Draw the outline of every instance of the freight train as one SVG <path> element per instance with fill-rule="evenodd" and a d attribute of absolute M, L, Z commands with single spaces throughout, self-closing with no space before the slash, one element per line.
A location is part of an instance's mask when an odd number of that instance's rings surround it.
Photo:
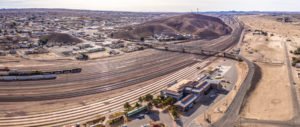
<path fill-rule="evenodd" d="M 56 79 L 57 77 L 57 75 L 53 74 L 48 74 L 44 75 L 38 75 L 22 76 L 0 76 L 0 81 L 8 82 L 11 81 L 27 81 L 42 80 L 49 80 Z"/>
<path fill-rule="evenodd" d="M 11 70 L 3 72 L 0 72 L 0 76 L 26 76 L 41 75 L 59 74 L 64 74 L 75 73 L 79 73 L 83 70 L 80 68 L 74 68 L 72 69 L 59 70 L 51 71 L 32 71 L 16 70 Z"/>
<path fill-rule="evenodd" d="M 34 71 L 16 70 L 4 69 L 0 71 L 0 82 L 17 81 L 26 81 L 43 80 L 51 80 L 56 79 L 58 74 L 64 74 L 75 73 L 79 73 L 83 70 L 80 68 L 73 68 L 71 69 L 58 70 L 52 71 Z"/>

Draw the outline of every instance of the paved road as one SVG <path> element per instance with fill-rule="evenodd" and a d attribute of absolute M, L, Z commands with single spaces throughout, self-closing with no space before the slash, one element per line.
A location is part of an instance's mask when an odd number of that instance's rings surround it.
<path fill-rule="evenodd" d="M 133 120 L 126 124 L 129 127 L 141 127 L 139 126 L 147 124 L 151 121 L 160 121 L 164 123 L 168 127 L 173 127 L 174 123 L 176 126 L 176 123 L 167 112 L 162 113 L 162 112 L 159 113 L 158 111 L 154 111 L 154 112 L 149 113 L 151 114 L 146 114 L 144 119 L 138 119 L 134 117 L 136 116 L 134 116 L 129 119 Z"/>
<path fill-rule="evenodd" d="M 243 105 L 245 97 L 246 97 L 247 93 L 251 87 L 253 79 L 255 72 L 255 64 L 250 61 L 242 56 L 239 57 L 244 61 L 245 61 L 248 66 L 249 70 L 245 80 L 244 81 L 241 86 L 235 97 L 222 118 L 216 122 L 212 124 L 212 126 L 221 127 L 228 127 L 232 126 L 238 121 L 239 117 L 239 113 L 242 105 Z M 240 36 L 239 44 L 242 40 L 243 36 L 243 31 Z M 241 25 L 242 27 L 242 23 L 240 23 Z"/>
<path fill-rule="evenodd" d="M 227 110 L 224 115 L 220 120 L 213 124 L 213 126 L 220 127 L 228 127 L 234 125 L 234 123 L 238 120 L 239 116 L 239 112 L 242 105 L 244 101 L 245 95 L 246 97 L 247 92 L 250 88 L 252 83 L 252 80 L 254 76 L 255 70 L 255 66 L 252 62 L 241 56 L 241 57 L 247 64 L 249 68 L 249 71 L 244 82 L 242 84 L 234 99 Z"/>
<path fill-rule="evenodd" d="M 284 45 L 286 62 L 288 70 L 289 83 L 290 83 L 293 102 L 293 107 L 294 113 L 297 115 L 294 117 L 299 117 L 300 114 L 299 109 L 300 106 L 299 105 L 297 93 L 297 89 L 295 85 L 296 85 L 296 84 L 293 77 L 292 65 L 291 65 L 289 57 L 289 51 L 288 51 L 286 42 L 283 42 Z"/>

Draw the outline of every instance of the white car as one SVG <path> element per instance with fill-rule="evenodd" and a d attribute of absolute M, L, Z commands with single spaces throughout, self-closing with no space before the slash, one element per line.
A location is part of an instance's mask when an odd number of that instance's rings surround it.
<path fill-rule="evenodd" d="M 217 95 L 213 94 L 208 97 L 212 98 L 217 97 L 215 96 Z"/>
<path fill-rule="evenodd" d="M 141 125 L 141 127 L 150 127 L 150 124 L 144 124 L 146 125 Z"/>

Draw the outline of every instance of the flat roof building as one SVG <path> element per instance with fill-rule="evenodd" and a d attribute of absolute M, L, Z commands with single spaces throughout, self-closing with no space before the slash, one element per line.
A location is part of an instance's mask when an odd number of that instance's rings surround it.
<path fill-rule="evenodd" d="M 187 93 L 191 93 L 200 95 L 204 95 L 206 91 L 207 92 L 211 87 L 211 84 L 206 81 L 200 83 L 194 87 L 186 87 L 185 90 Z"/>
<path fill-rule="evenodd" d="M 182 111 L 186 111 L 193 107 L 194 104 L 197 100 L 199 96 L 199 95 L 190 94 L 188 95 L 179 101 L 175 103 L 175 107 L 176 106 Z"/>
<path fill-rule="evenodd" d="M 187 80 L 180 80 L 182 81 L 178 82 L 166 89 L 161 91 L 161 94 L 166 97 L 171 97 L 176 99 L 179 100 L 183 97 L 183 92 L 185 87 L 188 86 L 192 85 L 194 82 L 195 81 Z"/>
<path fill-rule="evenodd" d="M 185 86 L 189 85 L 192 81 L 188 80 L 181 80 L 181 81 L 175 84 L 168 88 L 167 89 L 167 90 L 175 92 L 179 92 L 183 90 Z"/>

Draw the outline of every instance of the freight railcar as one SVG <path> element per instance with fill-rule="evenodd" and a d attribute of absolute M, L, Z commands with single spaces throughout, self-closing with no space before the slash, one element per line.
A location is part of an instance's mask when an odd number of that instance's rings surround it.
<path fill-rule="evenodd" d="M 75 73 L 79 73 L 83 70 L 80 68 L 75 68 L 71 69 L 57 70 L 52 71 L 48 70 L 50 71 L 32 71 L 18 70 L 14 70 L 8 71 L 8 76 L 24 76 L 39 75 L 55 74 L 64 74 Z M 0 75 L 1 77 L 1 73 Z"/>
<path fill-rule="evenodd" d="M 48 74 L 50 75 L 39 75 L 23 76 L 0 76 L 0 81 L 27 81 L 42 80 L 52 80 L 57 78 L 57 76 L 53 74 Z"/>

